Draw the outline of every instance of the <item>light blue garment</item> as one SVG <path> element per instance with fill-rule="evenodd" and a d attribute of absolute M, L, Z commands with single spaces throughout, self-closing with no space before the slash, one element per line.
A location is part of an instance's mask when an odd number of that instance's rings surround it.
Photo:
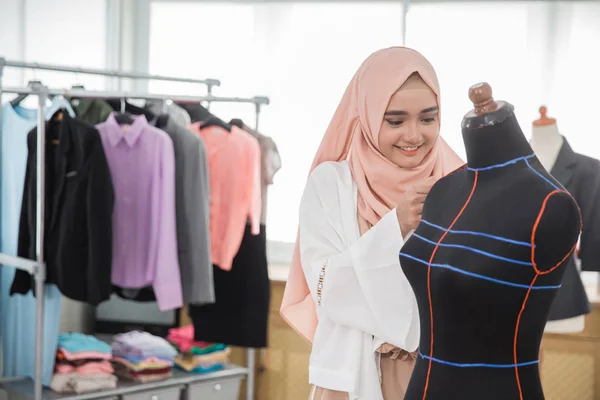
<path fill-rule="evenodd" d="M 58 339 L 58 347 L 59 347 L 71 353 L 78 352 L 97 352 L 109 354 L 113 353 L 110 345 L 100 340 L 95 337 L 76 332 L 69 332 L 67 333 L 60 333 Z"/>
<path fill-rule="evenodd" d="M 27 134 L 37 125 L 37 111 L 18 106 L 14 108 L 8 103 L 2 106 L 2 130 L 0 136 L 0 252 L 15 256 L 17 252 L 19 223 L 25 175 L 27 155 Z M 32 294 L 8 296 L 15 272 L 14 268 L 3 265 L 0 269 L 1 284 L 0 288 L 1 324 L 3 376 L 34 376 L 35 356 L 35 298 Z M 48 385 L 52 375 L 59 330 L 61 294 L 55 285 L 45 285 L 43 376 L 43 385 Z M 65 99 L 58 98 L 47 108 L 46 116 L 47 120 L 60 108 L 68 109 L 69 114 L 75 115 Z"/>

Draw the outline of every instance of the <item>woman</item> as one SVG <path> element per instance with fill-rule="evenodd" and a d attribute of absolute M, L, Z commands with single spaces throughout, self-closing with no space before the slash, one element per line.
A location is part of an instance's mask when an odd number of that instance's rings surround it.
<path fill-rule="evenodd" d="M 408 48 L 394 47 L 373 53 L 360 67 L 346 91 L 317 152 L 301 203 L 299 235 L 281 311 L 282 315 L 300 334 L 313 343 L 309 369 L 309 381 L 314 385 L 311 398 L 317 400 L 397 400 L 403 398 L 414 363 L 419 337 L 418 309 L 412 290 L 400 267 L 398 253 L 407 237 L 419 222 L 424 199 L 435 181 L 461 166 L 463 162 L 440 137 L 439 84 L 433 67 L 421 54 Z"/>

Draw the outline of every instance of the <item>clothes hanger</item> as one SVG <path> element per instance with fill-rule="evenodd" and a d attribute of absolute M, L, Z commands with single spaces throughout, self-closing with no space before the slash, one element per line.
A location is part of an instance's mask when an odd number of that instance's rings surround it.
<path fill-rule="evenodd" d="M 156 115 L 146 108 L 142 108 L 135 105 L 129 102 L 125 99 L 119 99 L 114 98 L 110 99 L 105 100 L 111 107 L 115 112 L 119 113 L 125 113 L 129 114 L 133 116 L 144 115 L 148 121 L 153 121 L 156 117 Z"/>
<path fill-rule="evenodd" d="M 199 103 L 176 102 L 177 101 L 174 103 L 183 108 L 189 115 L 192 123 L 206 120 L 213 115 L 208 111 L 208 109 L 203 106 Z"/>
<path fill-rule="evenodd" d="M 53 114 L 53 115 L 50 120 L 51 122 L 55 124 L 59 123 L 64 119 L 64 115 L 66 111 L 66 108 L 64 104 Z M 60 144 L 60 141 L 58 137 L 52 137 L 51 140 L 51 145 L 56 146 Z M 77 89 L 79 90 L 84 89 L 82 85 L 76 85 L 72 86 L 73 89 Z M 60 96 L 63 100 L 64 101 L 68 101 L 61 96 Z M 78 99 L 71 99 L 74 100 L 78 101 Z"/>
<path fill-rule="evenodd" d="M 241 129 L 244 129 L 244 123 L 242 119 L 236 118 L 235 119 L 231 119 L 229 122 L 229 124 L 237 127 Z"/>
<path fill-rule="evenodd" d="M 172 101 L 167 99 L 168 100 L 163 100 L 161 104 L 162 107 L 161 114 L 152 119 L 154 122 L 154 126 L 160 129 L 161 129 L 166 126 L 169 120 L 168 107 L 170 105 L 173 103 Z M 150 110 L 147 111 L 150 112 Z"/>
<path fill-rule="evenodd" d="M 76 90 L 85 90 L 85 88 L 83 84 L 79 83 L 74 83 L 71 88 L 71 89 Z M 75 72 L 75 82 L 78 82 L 79 80 L 79 76 L 77 72 Z"/>
<path fill-rule="evenodd" d="M 131 125 L 135 122 L 134 121 L 133 117 L 128 113 L 126 111 L 125 99 L 121 97 L 120 102 L 120 112 L 116 113 L 115 115 L 115 119 L 119 125 Z"/>
<path fill-rule="evenodd" d="M 62 121 L 64 117 L 64 113 L 66 110 L 64 103 L 52 116 L 49 121 L 54 123 Z M 22 103 L 23 100 L 30 96 L 28 94 L 21 94 L 14 98 L 10 103 L 12 107 L 15 107 Z M 42 81 L 33 79 L 29 81 L 27 86 L 30 88 L 37 86 L 42 85 Z M 55 145 L 59 144 L 59 141 L 56 139 L 52 139 L 52 144 Z"/>
<path fill-rule="evenodd" d="M 15 107 L 22 103 L 23 100 L 27 98 L 30 94 L 20 94 L 14 99 L 10 101 L 11 107 Z M 27 85 L 30 89 L 31 88 L 37 85 L 41 85 L 42 83 L 41 81 L 37 80 L 30 80 Z"/>
<path fill-rule="evenodd" d="M 230 132 L 232 128 L 231 125 L 226 123 L 217 117 L 211 115 L 211 116 L 204 120 L 200 125 L 200 129 L 203 129 L 208 127 L 215 126 L 220 127 Z"/>
<path fill-rule="evenodd" d="M 76 96 L 70 96 L 70 101 L 74 106 L 78 106 L 80 101 L 80 100 L 81 99 Z M 80 91 L 85 90 L 85 87 L 81 84 L 74 84 L 73 86 L 72 84 L 71 90 Z"/>

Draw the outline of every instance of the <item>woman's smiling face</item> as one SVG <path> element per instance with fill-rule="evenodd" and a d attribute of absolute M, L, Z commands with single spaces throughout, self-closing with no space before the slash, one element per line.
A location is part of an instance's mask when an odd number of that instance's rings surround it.
<path fill-rule="evenodd" d="M 420 165 L 433 146 L 439 135 L 440 130 L 439 111 L 436 94 L 423 81 L 418 74 L 413 74 L 391 98 L 384 116 L 378 137 L 380 152 L 393 163 L 403 168 L 412 168 Z"/>

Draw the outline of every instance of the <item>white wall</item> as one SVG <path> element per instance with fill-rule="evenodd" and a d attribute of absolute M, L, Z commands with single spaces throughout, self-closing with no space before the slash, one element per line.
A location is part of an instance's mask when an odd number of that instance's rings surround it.
<path fill-rule="evenodd" d="M 25 61 L 33 61 L 64 65 L 103 68 L 106 62 L 105 50 L 106 26 L 106 17 L 105 0 L 25 0 L 25 24 L 24 57 Z M 87 87 L 104 88 L 105 77 L 78 76 L 74 74 L 47 72 L 39 72 L 34 75 L 46 84 L 61 87 L 70 87 L 77 81 L 84 83 Z M 33 71 L 27 71 L 27 80 L 32 77 Z"/>
<path fill-rule="evenodd" d="M 24 55 L 23 52 L 23 43 L 24 39 L 23 30 L 24 26 L 23 22 L 24 0 L 0 0 L 0 57 L 16 59 L 22 59 Z M 19 71 L 11 70 L 7 69 L 4 73 L 3 80 L 6 84 L 18 84 L 22 75 Z"/>
<path fill-rule="evenodd" d="M 106 63 L 106 0 L 0 0 L 0 56 L 13 60 L 86 67 L 103 68 Z M 35 71 L 6 68 L 3 79 L 3 85 L 24 85 L 28 79 L 35 78 L 50 86 L 67 88 L 76 83 L 81 83 L 90 88 L 103 89 L 106 79 L 102 77 L 42 71 Z M 93 308 L 88 305 L 63 298 L 61 313 L 61 331 L 75 331 L 90 332 L 93 322 Z"/>
<path fill-rule="evenodd" d="M 24 60 L 31 61 L 76 66 L 100 68 L 105 67 L 106 12 L 105 7 L 105 0 L 25 0 L 25 21 Z M 93 307 L 86 304 L 63 297 L 60 320 L 60 331 L 77 331 L 91 333 L 93 325 Z M 106 79 L 102 77 L 49 72 L 39 72 L 34 76 L 46 84 L 59 87 L 69 87 L 76 83 L 83 83 L 88 88 L 103 89 Z M 25 79 L 32 79 L 33 71 L 27 71 Z"/>

